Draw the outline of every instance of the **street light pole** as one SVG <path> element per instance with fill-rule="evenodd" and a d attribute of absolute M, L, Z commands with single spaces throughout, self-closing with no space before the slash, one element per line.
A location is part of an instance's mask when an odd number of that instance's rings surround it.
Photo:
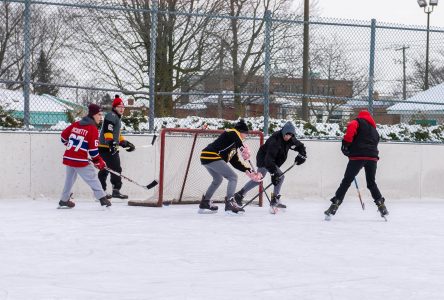
<path fill-rule="evenodd" d="M 430 15 L 433 11 L 434 7 L 438 5 L 438 0 L 428 0 L 428 2 L 425 0 L 417 0 L 418 4 L 421 8 L 424 8 L 424 11 L 427 15 L 427 30 L 426 47 L 426 60 L 425 71 L 424 86 L 424 90 L 427 90 L 429 87 L 429 44 L 430 22 Z"/>
<path fill-rule="evenodd" d="M 424 10 L 427 15 L 427 29 L 426 48 L 426 57 L 425 74 L 424 85 L 424 89 L 427 90 L 429 89 L 429 82 L 428 78 L 429 72 L 429 35 L 430 19 L 430 15 L 433 10 L 433 5 L 431 9 L 432 10 L 424 8 Z"/>

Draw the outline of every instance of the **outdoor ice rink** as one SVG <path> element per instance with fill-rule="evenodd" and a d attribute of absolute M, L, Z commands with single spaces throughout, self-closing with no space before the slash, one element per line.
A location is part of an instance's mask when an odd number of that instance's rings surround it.
<path fill-rule="evenodd" d="M 332 221 L 323 221 L 323 211 L 330 205 L 326 199 L 300 200 L 287 200 L 288 212 L 270 215 L 267 207 L 247 207 L 244 216 L 228 216 L 223 213 L 223 206 L 219 204 L 220 213 L 213 215 L 198 215 L 196 205 L 174 206 L 159 208 L 129 207 L 123 202 L 115 202 L 111 210 L 102 210 L 97 203 L 86 199 L 76 201 L 77 206 L 71 210 L 56 210 L 57 200 L 41 198 L 36 200 L 14 199 L 0 201 L 0 299 L 339 299 L 416 299 L 444 299 L 444 204 L 443 200 L 403 201 L 386 199 L 390 213 L 387 223 L 380 217 L 373 203 L 366 199 L 366 210 L 362 211 L 358 200 L 346 200 Z"/>

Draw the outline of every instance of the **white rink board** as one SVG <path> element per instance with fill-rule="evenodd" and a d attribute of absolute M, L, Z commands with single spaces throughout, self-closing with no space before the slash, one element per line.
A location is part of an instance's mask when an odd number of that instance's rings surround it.
<path fill-rule="evenodd" d="M 3 159 L 0 183 L 0 198 L 45 197 L 55 198 L 59 196 L 63 187 L 65 167 L 61 164 L 64 147 L 60 141 L 59 133 L 26 133 L 0 132 L 1 141 L 0 154 Z M 444 173 L 444 147 L 440 145 L 381 143 L 379 147 L 381 160 L 378 164 L 377 182 L 383 195 L 388 199 L 423 199 L 444 197 L 444 185 L 442 181 Z M 291 199 L 306 199 L 312 197 L 326 199 L 332 197 L 342 178 L 347 161 L 340 151 L 340 142 L 320 141 L 304 141 L 307 147 L 308 159 L 304 165 L 294 167 L 288 174 L 282 192 L 284 198 Z M 159 176 L 159 142 L 154 147 L 142 148 L 137 146 L 150 144 L 152 136 L 146 135 L 125 135 L 128 139 L 136 145 L 136 151 L 131 153 L 121 151 L 123 174 L 143 184 L 147 184 Z M 155 196 L 155 190 L 147 191 L 124 180 L 122 192 L 130 194 L 131 199 L 146 199 Z M 74 189 L 76 197 L 92 197 L 92 192 L 79 178 Z M 369 199 L 370 195 L 365 186 L 364 172 L 360 173 L 358 180 L 363 197 Z M 201 193 L 204 193 L 210 181 L 209 175 L 203 167 L 200 175 L 202 178 Z M 288 167 L 293 161 L 295 153 L 290 151 L 289 159 L 282 169 Z M 352 186 L 346 197 L 356 197 L 356 189 Z M 175 163 L 166 164 L 174 169 Z M 178 151 L 184 150 L 178 146 Z M 239 172 L 239 177 L 245 176 Z M 269 183 L 269 176 L 265 182 Z"/>

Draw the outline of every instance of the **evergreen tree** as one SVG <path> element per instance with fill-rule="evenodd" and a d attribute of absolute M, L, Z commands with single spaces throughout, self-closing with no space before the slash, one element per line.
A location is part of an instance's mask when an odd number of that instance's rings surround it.
<path fill-rule="evenodd" d="M 54 76 L 51 64 L 47 57 L 45 53 L 42 48 L 37 64 L 37 67 L 35 75 L 35 81 L 48 84 L 52 83 L 53 77 Z M 46 94 L 56 96 L 59 90 L 57 86 L 39 85 L 35 85 L 35 93 L 39 95 Z"/>
<path fill-rule="evenodd" d="M 6 110 L 0 105 L 0 127 L 9 128 L 18 128 L 23 126 L 23 120 L 13 117 L 10 112 Z"/>

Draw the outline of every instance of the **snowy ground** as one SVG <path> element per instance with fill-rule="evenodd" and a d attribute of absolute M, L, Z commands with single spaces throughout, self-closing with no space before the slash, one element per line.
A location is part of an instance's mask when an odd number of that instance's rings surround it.
<path fill-rule="evenodd" d="M 111 210 L 103 211 L 96 202 L 79 200 L 74 210 L 56 210 L 56 200 L 0 200 L 0 299 L 293 299 L 444 299 L 444 217 L 444 201 L 417 202 L 399 201 L 386 203 L 391 214 L 387 223 L 377 213 L 373 204 L 368 201 L 366 211 L 362 211 L 358 202 L 346 201 L 331 222 L 323 221 L 322 211 L 328 207 L 328 201 L 287 201 L 289 208 L 286 213 L 271 216 L 266 208 L 248 207 L 245 215 L 238 217 L 228 216 L 220 212 L 215 215 L 200 215 L 196 213 L 197 206 L 174 206 L 162 208 L 129 207 L 124 203 L 115 203 Z"/>

